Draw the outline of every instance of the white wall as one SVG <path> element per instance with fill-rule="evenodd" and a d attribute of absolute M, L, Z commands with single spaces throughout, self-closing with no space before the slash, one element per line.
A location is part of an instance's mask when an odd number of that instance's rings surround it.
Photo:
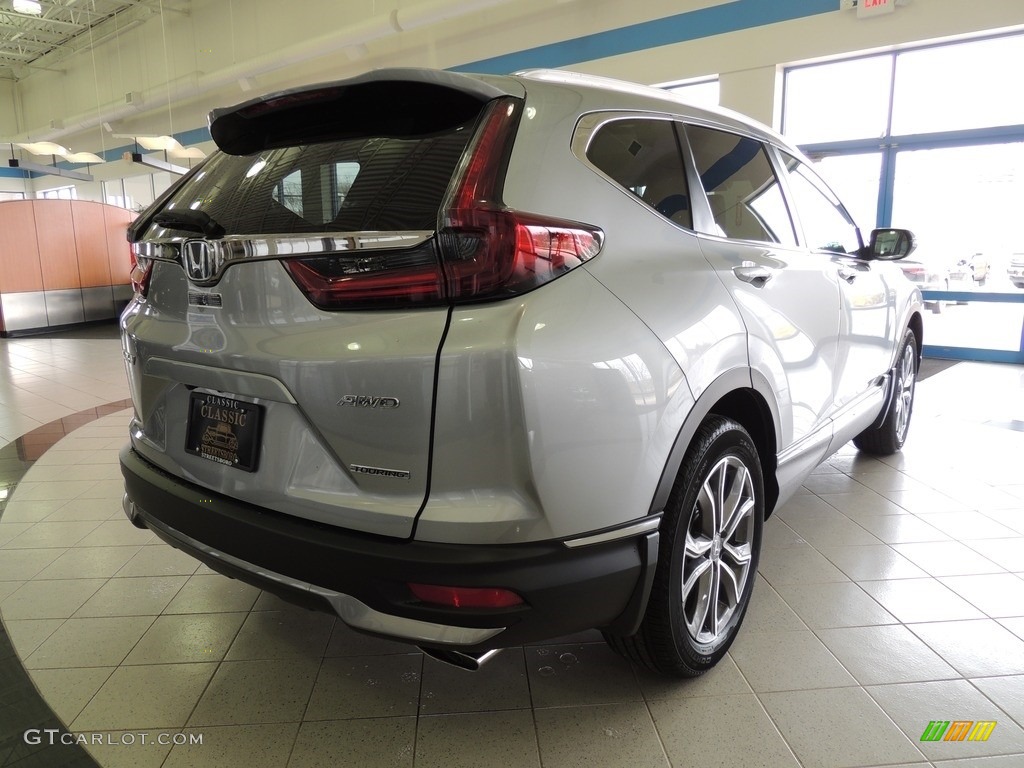
<path fill-rule="evenodd" d="M 396 6 L 407 12 L 438 4 L 429 0 L 305 0 L 300 4 L 266 0 L 192 0 L 189 14 L 167 11 L 104 44 L 53 65 L 65 72 L 37 71 L 18 83 L 24 114 L 21 128 L 46 133 L 51 119 L 64 119 L 66 126 L 58 140 L 76 150 L 100 151 L 125 144 L 97 127 L 75 130 L 73 125 L 96 121 L 96 114 L 122 113 L 113 126 L 120 133 L 165 133 L 202 127 L 209 108 L 241 101 L 264 92 L 305 83 L 343 78 L 379 66 L 423 66 L 448 67 L 724 3 L 724 0 L 647 0 L 643 3 L 624 3 L 619 0 L 578 0 L 557 3 L 550 0 L 465 0 L 498 4 L 453 20 L 400 33 L 384 32 L 389 11 Z M 996 0 L 968 4 L 960 0 L 914 0 L 891 15 L 859 21 L 853 11 L 834 11 L 792 21 L 573 64 L 569 68 L 650 83 L 711 74 L 721 75 L 723 104 L 773 123 L 778 113 L 777 71 L 782 64 L 845 53 L 1024 25 L 1024 1 Z M 340 49 L 315 58 L 305 58 L 326 39 L 369 39 L 364 48 Z M 226 84 L 212 85 L 225 70 L 233 75 L 261 69 L 247 84 L 253 89 L 245 92 L 234 77 Z M 125 107 L 125 93 L 143 94 L 144 104 L 136 113 Z M 172 102 L 170 110 L 160 98 L 169 91 Z M 0 84 L 0 106 L 6 92 Z M 785 4 L 791 0 L 762 0 Z"/>
<path fill-rule="evenodd" d="M 7 176 L 0 176 L 0 192 L 27 192 L 25 181 L 21 179 Z"/>
<path fill-rule="evenodd" d="M 778 102 L 771 111 L 766 107 L 764 94 L 751 89 L 746 83 L 764 78 L 763 68 L 780 68 L 784 65 L 857 52 L 891 48 L 902 45 L 1024 26 L 1024 3 L 1017 0 L 986 0 L 967 4 L 961 0 L 912 0 L 909 5 L 897 8 L 893 14 L 858 20 L 855 11 L 836 11 L 795 20 L 589 62 L 573 68 L 592 73 L 645 82 L 659 82 L 718 73 L 723 81 L 721 104 L 778 127 Z"/>
<path fill-rule="evenodd" d="M 13 135 L 19 131 L 16 118 L 17 112 L 15 100 L 15 82 L 12 80 L 0 79 L 0 136 Z"/>

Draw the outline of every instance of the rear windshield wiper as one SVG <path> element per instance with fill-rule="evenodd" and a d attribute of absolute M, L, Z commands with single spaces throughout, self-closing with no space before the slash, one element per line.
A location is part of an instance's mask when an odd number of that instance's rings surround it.
<path fill-rule="evenodd" d="M 200 233 L 211 239 L 221 239 L 225 233 L 225 229 L 205 212 L 187 209 L 185 210 L 164 210 L 157 214 L 152 220 L 159 225 L 165 227 Z"/>

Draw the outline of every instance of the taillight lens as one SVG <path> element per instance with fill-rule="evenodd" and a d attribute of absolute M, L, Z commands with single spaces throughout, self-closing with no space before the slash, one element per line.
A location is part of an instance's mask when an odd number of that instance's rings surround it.
<path fill-rule="evenodd" d="M 139 296 L 146 297 L 148 294 L 150 279 L 152 274 L 154 259 L 141 255 L 137 251 L 134 243 L 131 252 L 131 266 L 130 279 L 133 290 Z"/>
<path fill-rule="evenodd" d="M 380 251 L 287 260 L 283 262 L 286 269 L 311 302 L 321 309 L 384 308 L 397 306 L 437 304 L 444 300 L 443 276 L 432 244 L 428 242 L 418 248 L 399 251 Z"/>
<path fill-rule="evenodd" d="M 493 298 L 521 294 L 558 277 L 597 255 L 601 248 L 603 234 L 599 229 L 578 223 L 510 210 L 478 207 L 448 212 L 446 229 L 439 234 L 449 297 L 454 301 Z"/>
<path fill-rule="evenodd" d="M 441 586 L 410 583 L 408 587 L 415 597 L 426 603 L 456 608 L 507 608 L 524 604 L 523 598 L 513 591 L 500 588 L 481 588 Z"/>
<path fill-rule="evenodd" d="M 443 217 L 439 240 L 449 296 L 453 301 L 496 298 L 524 293 L 565 273 L 597 255 L 603 242 L 601 229 L 584 224 L 512 210 L 502 205 L 500 189 L 518 118 L 516 100 L 504 99 L 492 103 L 487 112 L 484 123 L 470 147 L 468 159 L 456 184 Z"/>

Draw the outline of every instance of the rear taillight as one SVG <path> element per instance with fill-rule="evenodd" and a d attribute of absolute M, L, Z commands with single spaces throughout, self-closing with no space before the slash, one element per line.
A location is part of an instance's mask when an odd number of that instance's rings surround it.
<path fill-rule="evenodd" d="M 601 248 L 604 234 L 597 227 L 508 209 L 501 202 L 500 188 L 518 117 L 514 100 L 504 99 L 491 103 L 482 127 L 470 147 L 468 158 L 454 187 L 441 223 L 439 239 L 449 298 L 455 302 L 511 296 L 526 292 L 563 274 L 597 255 Z"/>
<path fill-rule="evenodd" d="M 135 294 L 145 298 L 148 295 L 149 285 L 153 269 L 153 264 L 154 260 L 148 256 L 144 256 L 137 252 L 136 244 L 133 244 L 130 255 L 131 261 L 130 281 Z"/>
<path fill-rule="evenodd" d="M 356 255 L 336 255 L 283 261 L 284 265 L 298 286 L 314 305 L 322 309 L 373 308 L 436 304 L 444 301 L 443 276 L 432 244 L 428 243 L 409 250 L 363 252 Z"/>
<path fill-rule="evenodd" d="M 441 233 L 440 241 L 447 281 L 448 296 L 454 301 L 504 297 L 523 293 L 539 286 L 565 273 L 597 255 L 601 248 L 602 234 L 599 229 L 577 223 L 505 209 L 477 208 L 449 211 L 446 229 Z"/>
<path fill-rule="evenodd" d="M 604 239 L 601 229 L 586 224 L 509 209 L 502 204 L 500 190 L 518 119 L 518 99 L 499 99 L 488 105 L 482 124 L 469 147 L 444 204 L 436 238 L 416 248 L 399 251 L 373 251 L 285 260 L 283 265 L 310 301 L 323 310 L 383 308 L 505 298 L 524 293 L 556 278 L 599 254 Z"/>

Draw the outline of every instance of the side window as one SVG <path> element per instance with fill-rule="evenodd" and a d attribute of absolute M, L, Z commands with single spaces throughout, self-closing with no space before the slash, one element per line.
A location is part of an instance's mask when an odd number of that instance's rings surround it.
<path fill-rule="evenodd" d="M 689 192 L 675 128 L 671 121 L 648 118 L 628 118 L 610 122 L 598 129 L 587 149 L 587 159 L 595 166 L 663 216 L 686 228 L 693 227 Z"/>
<path fill-rule="evenodd" d="M 795 245 L 796 241 L 790 217 L 776 177 L 761 141 L 718 130 L 697 126 L 686 126 L 686 134 L 692 150 L 696 167 L 709 202 L 716 230 L 705 233 L 739 239 Z"/>
<path fill-rule="evenodd" d="M 781 154 L 787 169 L 790 189 L 804 231 L 807 246 L 814 249 L 842 253 L 854 253 L 860 249 L 861 242 L 858 230 L 839 201 L 815 172 L 799 160 L 786 153 Z"/>

